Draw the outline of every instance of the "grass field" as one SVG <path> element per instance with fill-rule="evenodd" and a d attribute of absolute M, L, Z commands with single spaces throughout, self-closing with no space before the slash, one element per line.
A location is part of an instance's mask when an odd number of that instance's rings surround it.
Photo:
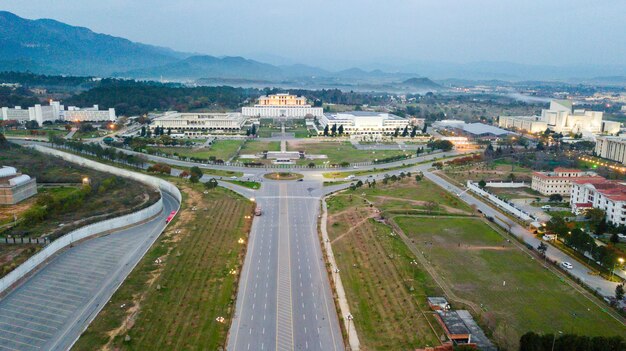
<path fill-rule="evenodd" d="M 223 188 L 217 188 L 206 194 L 200 184 L 191 188 L 188 183 L 181 188 L 184 194 L 184 203 L 179 215 L 139 264 L 74 346 L 74 350 L 112 349 L 119 350 L 218 350 L 224 347 L 234 308 L 237 282 L 245 251 L 245 245 L 239 244 L 238 239 L 247 237 L 251 220 L 243 217 L 251 214 L 253 207 L 251 202 Z M 217 322 L 216 317 L 224 317 L 224 323 Z M 154 263 L 157 258 L 162 260 L 161 264 Z M 123 340 L 128 334 L 130 341 Z M 196 205 L 197 211 L 190 210 Z"/>
<path fill-rule="evenodd" d="M 516 349 L 519 337 L 527 331 L 536 331 L 544 333 L 552 333 L 559 331 L 584 335 L 625 335 L 626 327 L 612 318 L 597 306 L 515 246 L 507 241 L 482 220 L 451 218 L 444 220 L 436 218 L 395 217 L 396 222 L 421 251 L 425 252 L 437 273 L 442 277 L 456 295 L 471 301 L 481 309 L 481 323 L 493 331 L 494 338 L 500 345 L 512 350 Z"/>
<path fill-rule="evenodd" d="M 230 180 L 225 180 L 225 181 L 238 185 L 248 188 L 253 189 L 258 189 L 261 187 L 261 183 L 253 181 Z"/>
<path fill-rule="evenodd" d="M 252 140 L 246 142 L 243 146 L 241 150 L 240 154 L 255 154 L 260 153 L 264 151 L 280 151 L 280 142 L 276 141 L 264 141 Z"/>
<path fill-rule="evenodd" d="M 300 151 L 304 150 L 306 154 L 319 155 L 326 155 L 328 159 L 306 160 L 300 160 L 299 163 L 306 164 L 312 162 L 316 164 L 322 164 L 327 161 L 331 164 L 338 164 L 342 162 L 356 163 L 373 161 L 377 159 L 382 159 L 395 156 L 404 155 L 405 152 L 398 150 L 357 150 L 350 142 L 344 141 L 324 141 L 302 140 L 304 141 L 288 142 L 286 148 L 290 151 Z"/>
<path fill-rule="evenodd" d="M 64 130 L 52 129 L 38 129 L 33 131 L 29 130 L 20 129 L 18 130 L 7 130 L 0 132 L 9 137 L 13 136 L 14 137 L 26 137 L 41 138 L 48 139 L 49 134 L 65 136 L 68 132 Z"/>
<path fill-rule="evenodd" d="M 388 226 L 376 222 L 370 218 L 373 214 L 368 207 L 363 206 L 360 199 L 346 195 L 339 195 L 328 200 L 330 213 L 328 229 L 334 252 L 355 324 L 363 350 L 409 350 L 421 346 L 438 345 L 438 336 L 443 333 L 430 312 L 421 312 L 427 311 L 426 296 L 442 294 L 431 278 L 421 267 L 411 263 L 413 259 L 409 250 L 397 236 L 392 236 Z"/>
<path fill-rule="evenodd" d="M 530 182 L 532 170 L 504 160 L 496 160 L 489 164 L 483 162 L 476 164 L 472 164 L 461 166 L 445 168 L 445 173 L 448 177 L 457 182 L 465 184 L 467 180 L 480 181 L 480 180 L 491 181 L 508 181 L 511 174 L 513 174 L 515 181 L 523 181 Z"/>
<path fill-rule="evenodd" d="M 177 155 L 183 157 L 192 157 L 205 159 L 207 160 L 212 157 L 226 161 L 237 154 L 238 148 L 245 142 L 238 140 L 216 140 L 210 148 L 171 147 L 158 147 L 152 148 L 158 151 L 172 155 Z"/>

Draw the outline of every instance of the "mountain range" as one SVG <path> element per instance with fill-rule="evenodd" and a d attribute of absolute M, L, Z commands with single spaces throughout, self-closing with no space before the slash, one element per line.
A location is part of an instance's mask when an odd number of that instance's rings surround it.
<path fill-rule="evenodd" d="M 166 48 L 138 43 L 122 38 L 94 32 L 87 28 L 73 26 L 51 19 L 29 20 L 5 11 L 0 11 L 0 71 L 27 71 L 44 74 L 132 78 L 153 80 L 182 81 L 200 84 L 234 84 L 263 86 L 276 85 L 295 87 L 358 89 L 364 90 L 418 92 L 426 90 L 442 90 L 441 86 L 427 78 L 415 78 L 426 75 L 440 79 L 524 81 L 529 80 L 557 80 L 575 83 L 622 85 L 626 80 L 626 67 L 559 67 L 524 65 L 501 62 L 482 62 L 462 64 L 448 63 L 417 63 L 409 65 L 392 65 L 386 64 L 365 66 L 368 70 L 356 67 L 338 71 L 334 71 L 302 64 L 272 64 L 242 57 L 219 57 L 181 52 Z"/>
<path fill-rule="evenodd" d="M 243 80 L 255 82 L 297 82 L 301 84 L 312 81 L 322 84 L 372 82 L 387 84 L 413 78 L 416 74 L 406 73 L 389 73 L 378 70 L 366 71 L 356 68 L 335 72 L 301 64 L 283 65 L 274 65 L 240 57 L 219 57 L 178 52 L 171 49 L 138 43 L 122 38 L 96 33 L 86 28 L 73 26 L 49 19 L 28 20 L 9 12 L 0 11 L 0 71 L 28 71 L 36 73 L 129 78 L 193 81 L 203 78 L 219 81 L 232 80 Z M 429 82 L 427 88 L 439 87 L 435 82 Z M 411 87 L 420 88 L 419 84 Z"/>

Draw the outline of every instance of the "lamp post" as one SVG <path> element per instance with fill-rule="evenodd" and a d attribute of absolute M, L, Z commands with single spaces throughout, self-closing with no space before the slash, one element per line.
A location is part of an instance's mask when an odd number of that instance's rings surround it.
<path fill-rule="evenodd" d="M 554 351 L 556 336 L 556 334 L 553 334 L 553 341 L 551 351 Z M 562 331 L 558 331 L 559 334 L 562 334 Z"/>
<path fill-rule="evenodd" d="M 615 262 L 613 267 L 611 271 L 610 281 L 611 280 L 612 280 L 614 273 L 614 271 L 616 267 L 618 262 L 619 262 L 621 266 L 624 262 L 624 258 L 620 258 L 622 257 L 618 258 L 617 262 Z"/>
<path fill-rule="evenodd" d="M 353 316 L 350 314 L 348 314 L 346 318 L 347 318 L 348 322 L 348 327 L 347 331 L 348 335 L 348 339 L 350 339 L 350 323 L 353 319 Z"/>

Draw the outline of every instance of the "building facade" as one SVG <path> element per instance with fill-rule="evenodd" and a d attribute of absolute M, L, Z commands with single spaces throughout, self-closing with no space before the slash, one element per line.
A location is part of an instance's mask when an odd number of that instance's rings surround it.
<path fill-rule="evenodd" d="M 571 102 L 567 100 L 553 100 L 550 104 L 550 108 L 542 110 L 541 116 L 500 116 L 498 123 L 500 127 L 527 131 L 530 133 L 539 133 L 549 129 L 557 133 L 581 133 L 589 135 L 602 133 L 609 134 L 614 134 L 618 132 L 620 124 L 616 122 L 603 122 L 603 112 L 574 109 Z"/>
<path fill-rule="evenodd" d="M 99 110 L 98 104 L 94 106 L 90 108 L 80 108 L 72 106 L 68 107 L 67 111 L 63 111 L 63 118 L 65 121 L 78 122 L 92 122 L 115 121 L 117 117 L 114 107 L 107 110 Z"/>
<path fill-rule="evenodd" d="M 620 137 L 613 137 L 604 136 L 596 138 L 595 153 L 597 156 L 614 161 L 624 164 L 626 164 L 626 138 Z"/>
<path fill-rule="evenodd" d="M 215 133 L 240 132 L 248 119 L 240 113 L 182 113 L 171 111 L 164 115 L 153 120 L 150 126 L 151 131 L 158 127 L 163 128 L 177 134 L 183 134 L 186 136 L 202 136 L 211 133 Z"/>
<path fill-rule="evenodd" d="M 589 208 L 596 208 L 605 211 L 607 221 L 617 226 L 626 224 L 626 185 L 618 181 L 608 180 L 601 177 L 600 179 L 589 181 L 590 180 L 577 179 L 572 181 L 572 185 L 570 201 L 571 211 L 579 215 Z"/>
<path fill-rule="evenodd" d="M 307 103 L 307 98 L 289 94 L 275 94 L 260 97 L 257 104 L 252 107 L 242 107 L 242 114 L 247 117 L 266 118 L 290 118 L 299 119 L 309 117 L 323 117 L 323 108 L 319 107 L 313 107 Z"/>
<path fill-rule="evenodd" d="M 531 189 L 547 196 L 555 194 L 559 194 L 565 196 L 570 196 L 572 185 L 572 180 L 575 179 L 583 181 L 592 181 L 602 179 L 604 179 L 593 172 L 585 172 L 575 169 L 556 168 L 551 172 L 533 172 L 532 177 Z"/>
<path fill-rule="evenodd" d="M 0 168 L 0 205 L 13 205 L 35 195 L 37 191 L 36 179 L 32 178 L 27 175 L 18 173 L 16 169 L 12 167 L 5 167 Z"/>
<path fill-rule="evenodd" d="M 107 110 L 99 110 L 98 105 L 88 108 L 79 108 L 71 105 L 67 109 L 57 101 L 50 100 L 49 105 L 36 104 L 35 106 L 24 109 L 18 106 L 14 108 L 2 107 L 0 116 L 2 120 L 15 120 L 21 123 L 25 123 L 29 121 L 36 121 L 40 126 L 45 122 L 54 122 L 60 120 L 75 122 L 82 122 L 87 121 L 91 122 L 116 121 L 116 116 L 115 109 L 111 108 Z"/>
<path fill-rule="evenodd" d="M 327 125 L 330 129 L 334 126 L 338 127 L 343 126 L 343 133 L 349 136 L 378 136 L 393 135 L 397 129 L 402 132 L 405 127 L 413 128 L 410 125 L 410 120 L 388 113 L 357 111 L 352 112 L 332 113 L 324 114 L 320 121 L 321 129 L 318 133 L 322 134 Z"/>

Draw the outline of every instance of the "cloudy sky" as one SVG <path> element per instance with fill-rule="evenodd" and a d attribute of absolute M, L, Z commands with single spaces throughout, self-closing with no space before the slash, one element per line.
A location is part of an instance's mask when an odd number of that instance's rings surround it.
<path fill-rule="evenodd" d="M 168 47 L 182 51 L 217 55 L 240 55 L 277 63 L 297 62 L 333 68 L 380 63 L 401 65 L 419 62 L 447 62 L 464 63 L 482 61 L 502 61 L 527 64 L 554 65 L 626 65 L 626 0 L 437 0 L 306 0 L 302 1 L 270 0 L 259 1 L 247 0 L 73 0 L 2 0 L 0 8 L 27 18 L 51 18 L 73 25 L 85 26 L 97 32 L 125 37 L 131 40 Z"/>

